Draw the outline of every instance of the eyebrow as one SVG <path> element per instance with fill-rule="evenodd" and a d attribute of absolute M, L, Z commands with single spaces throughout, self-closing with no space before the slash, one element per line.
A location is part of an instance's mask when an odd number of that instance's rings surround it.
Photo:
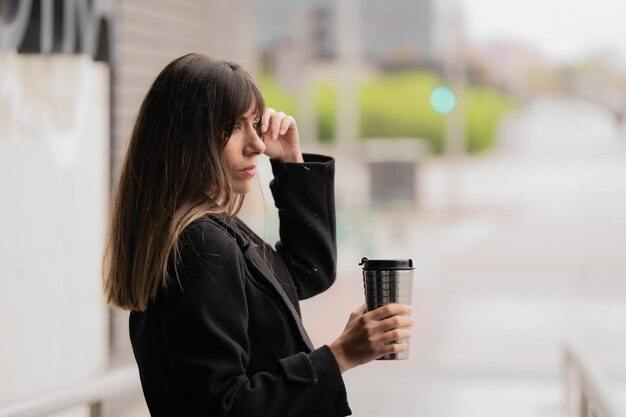
<path fill-rule="evenodd" d="M 255 120 L 257 119 L 257 116 L 256 111 L 249 116 L 243 115 L 238 119 L 241 120 L 246 120 L 250 119 Z M 260 118 L 262 117 L 258 117 L 258 120 L 262 119 Z"/>

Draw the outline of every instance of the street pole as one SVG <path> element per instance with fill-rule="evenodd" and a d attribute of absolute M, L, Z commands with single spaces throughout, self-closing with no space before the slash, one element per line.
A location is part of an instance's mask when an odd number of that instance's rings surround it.
<path fill-rule="evenodd" d="M 336 128 L 336 140 L 341 147 L 351 150 L 357 146 L 359 119 L 358 114 L 359 110 L 358 91 L 360 55 L 360 0 L 338 0 L 336 23 L 338 42 L 338 102 Z"/>
<path fill-rule="evenodd" d="M 277 77 L 282 87 L 295 94 L 296 104 L 297 120 L 301 141 L 309 146 L 316 144 L 318 140 L 314 72 L 310 69 L 313 62 L 312 50 L 313 17 L 310 8 L 303 8 L 294 13 L 294 18 L 298 24 L 299 30 L 294 37 L 280 46 L 277 53 L 276 69 Z"/>
<path fill-rule="evenodd" d="M 453 210 L 458 209 L 462 203 L 463 186 L 462 175 L 462 164 L 466 152 L 465 99 L 465 69 L 463 41 L 464 32 L 462 12 L 459 5 L 449 3 L 443 25 L 448 29 L 444 43 L 443 70 L 444 83 L 455 93 L 456 100 L 455 109 L 444 118 L 444 153 L 448 162 L 447 201 L 448 209 Z"/>

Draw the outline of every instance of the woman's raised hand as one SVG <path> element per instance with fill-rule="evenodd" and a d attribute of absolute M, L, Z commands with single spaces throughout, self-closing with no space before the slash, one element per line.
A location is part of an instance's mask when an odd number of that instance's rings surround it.
<path fill-rule="evenodd" d="M 267 108 L 264 113 L 261 122 L 260 131 L 260 135 L 266 146 L 265 154 L 274 159 L 280 160 L 284 162 L 303 162 L 303 159 L 299 144 L 299 134 L 295 119 L 291 116 L 275 110 L 271 108 Z"/>
<path fill-rule="evenodd" d="M 402 304 L 388 304 L 366 313 L 365 305 L 352 312 L 342 334 L 333 342 L 329 346 L 335 357 L 342 373 L 354 367 L 371 361 L 389 353 L 397 353 L 405 350 L 407 345 L 400 343 L 388 343 L 396 340 L 410 337 L 411 333 L 408 328 L 412 326 L 414 319 L 405 315 L 410 313 L 410 307 Z"/>

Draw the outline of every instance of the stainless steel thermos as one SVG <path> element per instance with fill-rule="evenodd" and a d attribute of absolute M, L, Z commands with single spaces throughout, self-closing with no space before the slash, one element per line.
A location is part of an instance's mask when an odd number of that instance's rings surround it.
<path fill-rule="evenodd" d="M 363 280 L 367 311 L 370 311 L 389 303 L 396 303 L 412 305 L 413 270 L 412 259 L 392 260 L 372 260 L 364 257 L 359 265 L 363 265 Z M 378 359 L 385 360 L 390 360 L 407 359 L 409 354 L 408 343 L 408 339 L 401 339 L 392 343 L 406 343 L 408 348 L 404 351 L 399 353 L 392 353 L 384 356 Z"/>

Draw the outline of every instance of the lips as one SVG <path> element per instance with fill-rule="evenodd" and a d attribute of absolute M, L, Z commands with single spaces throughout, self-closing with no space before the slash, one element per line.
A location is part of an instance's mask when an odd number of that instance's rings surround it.
<path fill-rule="evenodd" d="M 250 165 L 240 170 L 238 170 L 239 173 L 246 176 L 253 177 L 256 173 L 256 165 Z"/>

